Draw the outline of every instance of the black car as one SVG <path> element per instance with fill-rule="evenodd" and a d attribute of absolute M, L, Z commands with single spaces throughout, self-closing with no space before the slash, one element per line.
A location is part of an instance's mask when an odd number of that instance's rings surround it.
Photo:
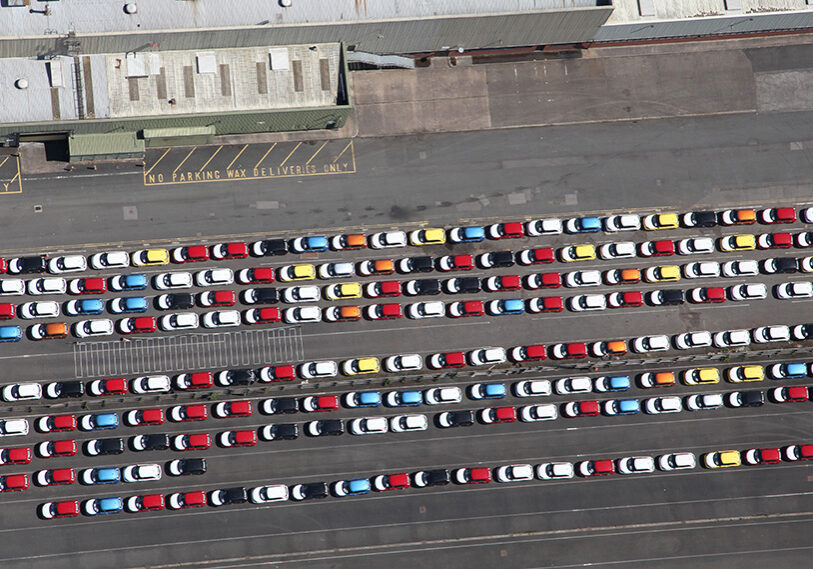
<path fill-rule="evenodd" d="M 343 434 L 345 430 L 343 420 L 333 419 L 327 420 L 313 421 L 307 424 L 306 429 L 307 433 L 312 436 L 335 436 Z"/>
<path fill-rule="evenodd" d="M 281 239 L 272 239 L 270 240 L 264 240 L 253 243 L 251 247 L 251 253 L 255 256 L 276 256 L 288 254 L 288 246 L 285 240 Z"/>
<path fill-rule="evenodd" d="M 131 448 L 135 451 L 160 450 L 168 450 L 170 442 L 168 434 L 151 434 L 149 435 L 143 435 L 132 437 L 130 443 Z"/>
<path fill-rule="evenodd" d="M 717 217 L 714 211 L 701 211 L 699 212 L 691 212 L 683 215 L 682 219 L 684 227 L 715 227 L 717 224 Z"/>
<path fill-rule="evenodd" d="M 188 309 L 195 306 L 195 300 L 193 295 L 188 293 L 170 293 L 157 298 L 161 298 L 160 302 L 156 299 L 156 306 L 160 309 Z"/>
<path fill-rule="evenodd" d="M 268 440 L 295 440 L 298 436 L 298 426 L 295 424 L 273 424 L 264 429 L 263 433 L 265 438 Z"/>
<path fill-rule="evenodd" d="M 398 262 L 398 270 L 402 273 L 414 273 L 418 272 L 422 273 L 431 272 L 434 270 L 434 266 L 432 258 L 428 256 L 422 256 L 418 257 L 412 257 L 403 259 Z"/>
<path fill-rule="evenodd" d="M 291 496 L 296 500 L 320 499 L 327 497 L 329 493 L 328 485 L 324 482 L 314 482 L 316 483 L 301 484 L 290 487 Z"/>
<path fill-rule="evenodd" d="M 480 262 L 483 268 L 501 268 L 514 266 L 515 262 L 514 255 L 511 251 L 497 251 L 487 253 L 482 256 Z"/>
<path fill-rule="evenodd" d="M 403 293 L 414 296 L 419 295 L 438 295 L 441 291 L 440 281 L 437 279 L 418 279 L 406 282 L 403 288 Z"/>
<path fill-rule="evenodd" d="M 234 487 L 223 489 L 215 490 L 210 493 L 209 502 L 212 506 L 219 506 L 223 505 L 244 503 L 248 501 L 247 489 L 243 487 Z"/>
<path fill-rule="evenodd" d="M 729 393 L 726 397 L 728 404 L 733 407 L 759 407 L 763 405 L 765 400 L 763 392 L 754 390 L 756 391 L 742 391 Z"/>
<path fill-rule="evenodd" d="M 663 289 L 665 290 L 653 291 L 650 295 L 650 304 L 657 305 L 680 305 L 684 303 L 684 292 L 680 289 Z"/>
<path fill-rule="evenodd" d="M 192 458 L 190 459 L 182 459 L 170 461 L 165 468 L 168 474 L 177 476 L 188 475 L 203 475 L 207 470 L 206 460 L 202 458 Z"/>
<path fill-rule="evenodd" d="M 287 414 L 299 412 L 299 406 L 296 398 L 286 397 L 282 398 L 273 398 L 263 401 L 261 408 L 262 412 L 266 414 Z"/>
<path fill-rule="evenodd" d="M 413 484 L 418 487 L 433 486 L 442 486 L 450 484 L 450 476 L 448 470 L 444 469 L 436 469 L 415 473 L 413 476 Z"/>
<path fill-rule="evenodd" d="M 767 259 L 762 262 L 762 269 L 764 273 L 772 274 L 777 273 L 782 273 L 786 274 L 795 273 L 798 271 L 798 264 L 796 258 L 784 257 L 778 257 L 780 258 Z"/>
<path fill-rule="evenodd" d="M 85 391 L 85 387 L 83 382 L 79 381 L 66 381 L 62 382 L 54 382 L 47 385 L 45 391 L 48 398 L 72 398 L 84 396 Z"/>
<path fill-rule="evenodd" d="M 266 287 L 264 288 L 259 288 L 249 289 L 243 292 L 243 301 L 247 304 L 273 304 L 279 302 L 279 293 L 277 288 L 271 287 Z"/>
<path fill-rule="evenodd" d="M 444 288 L 447 293 L 454 294 L 468 294 L 479 293 L 481 290 L 481 283 L 479 278 L 475 277 L 457 277 L 445 280 L 444 283 Z"/>
<path fill-rule="evenodd" d="M 240 385 L 251 385 L 258 381 L 258 376 L 254 370 L 246 368 L 247 369 L 239 369 L 229 370 L 218 373 L 217 378 L 219 384 L 223 386 Z"/>
<path fill-rule="evenodd" d="M 29 257 L 21 257 L 13 259 L 9 262 L 8 272 L 14 274 L 33 274 L 44 273 L 47 269 L 47 260 L 45 256 L 31 256 Z"/>
<path fill-rule="evenodd" d="M 85 446 L 85 453 L 90 456 L 107 455 L 116 455 L 124 453 L 124 444 L 122 438 L 106 438 L 88 441 Z"/>
<path fill-rule="evenodd" d="M 439 426 L 444 427 L 451 427 L 470 426 L 474 424 L 474 412 L 471 410 L 460 410 L 458 411 L 452 411 L 438 414 L 436 419 Z"/>

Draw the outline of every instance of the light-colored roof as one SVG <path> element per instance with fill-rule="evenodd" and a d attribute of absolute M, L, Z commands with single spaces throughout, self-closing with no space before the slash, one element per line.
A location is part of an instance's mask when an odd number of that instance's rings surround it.
<path fill-rule="evenodd" d="M 813 6 L 807 4 L 805 0 L 727 0 L 670 0 L 666 1 L 658 0 L 613 0 L 613 11 L 605 25 L 625 24 L 643 21 L 662 20 L 677 20 L 739 15 L 750 15 L 785 11 L 810 10 Z"/>

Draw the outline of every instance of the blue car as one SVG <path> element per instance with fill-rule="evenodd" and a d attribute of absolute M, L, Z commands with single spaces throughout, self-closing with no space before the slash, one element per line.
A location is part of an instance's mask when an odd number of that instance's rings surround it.
<path fill-rule="evenodd" d="M 611 416 L 618 415 L 627 415 L 638 414 L 640 410 L 639 400 L 633 399 L 621 399 L 619 400 L 610 400 L 604 402 L 604 413 Z"/>
<path fill-rule="evenodd" d="M 99 299 L 80 299 L 67 302 L 65 306 L 65 313 L 71 315 L 92 315 L 101 314 L 104 310 L 104 302 Z"/>
<path fill-rule="evenodd" d="M 385 404 L 390 407 L 409 406 L 417 406 L 422 404 L 423 398 L 420 391 L 392 391 L 387 394 L 385 400 Z"/>
<path fill-rule="evenodd" d="M 487 312 L 491 315 L 514 315 L 523 314 L 525 310 L 524 302 L 520 299 L 504 299 L 502 300 L 496 300 L 488 302 L 486 306 Z"/>
<path fill-rule="evenodd" d="M 83 470 L 80 474 L 80 482 L 86 485 L 109 484 L 113 484 L 121 482 L 121 472 L 119 468 L 113 467 L 103 467 L 99 468 L 91 468 Z"/>
<path fill-rule="evenodd" d="M 119 427 L 119 416 L 115 413 L 101 413 L 97 414 L 91 414 L 83 416 L 80 421 L 80 426 L 84 431 L 113 429 Z"/>
<path fill-rule="evenodd" d="M 99 498 L 88 500 L 83 504 L 83 510 L 86 515 L 91 516 L 99 514 L 118 513 L 123 511 L 123 500 L 119 497 L 109 497 L 105 498 Z"/>
<path fill-rule="evenodd" d="M 806 363 L 796 362 L 789 363 L 775 364 L 770 367 L 770 375 L 775 379 L 789 379 L 802 378 L 808 376 Z"/>
<path fill-rule="evenodd" d="M 323 252 L 329 249 L 329 243 L 327 238 L 323 236 L 310 236 L 293 239 L 290 244 L 290 249 L 297 253 Z"/>
<path fill-rule="evenodd" d="M 349 392 L 344 397 L 344 405 L 349 408 L 362 407 L 377 407 L 381 405 L 381 395 L 377 392 L 367 391 L 369 392 Z"/>
<path fill-rule="evenodd" d="M 110 301 L 109 309 L 111 313 L 119 314 L 120 313 L 134 313 L 145 312 L 149 307 L 147 299 L 144 297 L 119 297 Z"/>
<path fill-rule="evenodd" d="M 110 288 L 116 291 L 120 291 L 143 290 L 147 288 L 149 283 L 146 275 L 142 274 L 129 274 L 125 275 L 118 275 L 110 278 Z"/>
<path fill-rule="evenodd" d="M 480 242 L 485 239 L 485 232 L 484 228 L 477 226 L 469 226 L 465 227 L 460 227 L 449 230 L 449 241 L 456 243 Z"/>
<path fill-rule="evenodd" d="M 371 485 L 368 479 L 355 479 L 351 480 L 339 481 L 333 484 L 333 493 L 338 497 L 358 495 L 369 493 L 371 489 Z"/>
<path fill-rule="evenodd" d="M 601 229 L 601 220 L 597 217 L 583 217 L 581 218 L 574 218 L 567 221 L 565 225 L 565 229 L 567 233 L 588 233 L 599 232 Z"/>
<path fill-rule="evenodd" d="M 469 397 L 474 400 L 485 399 L 500 399 L 506 397 L 506 389 L 504 383 L 479 383 L 472 385 L 469 389 Z"/>
<path fill-rule="evenodd" d="M 631 381 L 629 376 L 605 376 L 595 379 L 595 391 L 600 392 L 604 392 L 625 391 L 630 389 L 631 385 Z"/>
<path fill-rule="evenodd" d="M 0 342 L 16 342 L 21 340 L 22 336 L 22 330 L 20 326 L 0 326 Z"/>

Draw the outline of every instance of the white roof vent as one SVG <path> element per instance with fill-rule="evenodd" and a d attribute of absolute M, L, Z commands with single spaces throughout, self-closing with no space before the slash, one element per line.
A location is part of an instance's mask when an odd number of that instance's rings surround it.
<path fill-rule="evenodd" d="M 29 85 L 28 80 L 24 78 L 20 78 L 15 81 L 15 87 L 22 90 L 27 89 Z"/>
<path fill-rule="evenodd" d="M 292 3 L 292 0 L 279 0 L 279 5 L 286 8 L 289 7 L 291 7 Z"/>
<path fill-rule="evenodd" d="M 127 3 L 124 7 L 124 12 L 129 15 L 136 14 L 138 10 L 137 4 L 135 3 Z"/>

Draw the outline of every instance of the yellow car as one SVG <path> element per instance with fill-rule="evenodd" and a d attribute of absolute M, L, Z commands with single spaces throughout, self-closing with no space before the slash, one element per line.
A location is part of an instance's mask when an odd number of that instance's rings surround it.
<path fill-rule="evenodd" d="M 683 381 L 686 385 L 705 384 L 711 384 L 718 383 L 720 379 L 719 372 L 716 368 L 692 368 L 683 372 Z"/>
<path fill-rule="evenodd" d="M 762 366 L 758 365 L 745 365 L 743 366 L 736 366 L 727 370 L 727 379 L 731 382 L 741 382 L 762 381 L 764 378 L 764 371 Z"/>
<path fill-rule="evenodd" d="M 137 266 L 164 265 L 169 264 L 169 251 L 166 249 L 146 249 L 137 251 L 132 254 L 132 265 Z"/>
<path fill-rule="evenodd" d="M 594 245 L 590 244 L 584 244 L 580 245 L 576 245 L 565 247 L 560 250 L 560 256 L 563 262 L 568 262 L 590 260 L 596 259 L 596 251 Z"/>
<path fill-rule="evenodd" d="M 706 453 L 703 458 L 705 466 L 712 469 L 715 468 L 736 467 L 741 465 L 741 459 L 739 451 L 733 450 L 725 450 Z"/>
<path fill-rule="evenodd" d="M 316 276 L 316 271 L 314 265 L 310 264 L 286 265 L 278 269 L 277 274 L 278 280 L 284 282 L 310 280 L 314 279 Z"/>
<path fill-rule="evenodd" d="M 754 250 L 756 247 L 756 239 L 754 235 L 748 234 L 741 234 L 739 235 L 732 235 L 720 238 L 719 243 L 719 247 L 721 251 L 726 252 L 739 251 Z"/>
<path fill-rule="evenodd" d="M 652 230 L 673 229 L 679 227 L 679 222 L 678 215 L 673 213 L 663 213 L 659 214 L 653 214 L 645 216 L 642 221 L 642 225 L 645 230 Z"/>
<path fill-rule="evenodd" d="M 413 231 L 409 234 L 409 241 L 411 245 L 416 246 L 426 245 L 443 244 L 446 242 L 446 234 L 444 230 L 440 228 L 427 228 Z"/>
<path fill-rule="evenodd" d="M 342 370 L 344 374 L 349 376 L 356 375 L 378 373 L 380 370 L 380 363 L 378 358 L 374 357 L 363 357 L 344 361 L 342 365 Z"/>
<path fill-rule="evenodd" d="M 346 282 L 344 283 L 338 283 L 325 287 L 325 297 L 329 300 L 335 300 L 360 298 L 362 294 L 362 289 L 360 284 L 355 282 Z"/>
<path fill-rule="evenodd" d="M 680 268 L 676 265 L 667 265 L 665 266 L 656 266 L 647 268 L 644 272 L 644 282 L 661 282 L 676 281 L 680 280 Z"/>

